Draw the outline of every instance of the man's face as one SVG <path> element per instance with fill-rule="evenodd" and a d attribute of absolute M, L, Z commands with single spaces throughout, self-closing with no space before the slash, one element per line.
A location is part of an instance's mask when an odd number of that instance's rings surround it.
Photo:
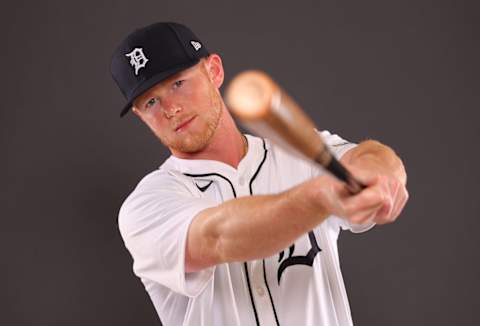
<path fill-rule="evenodd" d="M 133 110 L 149 127 L 165 146 L 174 151 L 188 153 L 194 153 L 200 151 L 208 145 L 218 125 L 224 105 L 219 90 L 223 77 L 223 70 L 219 56 L 213 55 L 208 58 L 201 60 L 199 64 L 185 70 L 154 86 L 135 100 Z M 221 68 L 220 79 L 217 74 Z"/>

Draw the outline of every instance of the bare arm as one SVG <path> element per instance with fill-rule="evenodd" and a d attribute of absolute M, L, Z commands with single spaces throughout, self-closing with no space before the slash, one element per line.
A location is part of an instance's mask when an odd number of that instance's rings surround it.
<path fill-rule="evenodd" d="M 311 230 L 328 216 L 327 210 L 320 205 L 314 205 L 304 194 L 305 186 L 297 186 L 285 192 L 273 195 L 261 195 L 237 198 L 226 202 L 218 206 L 204 210 L 194 219 L 190 227 L 187 243 L 186 266 L 187 271 L 195 271 L 224 262 L 243 261 L 261 258 L 271 255 L 290 245 L 296 239 L 303 234 Z"/>
<path fill-rule="evenodd" d="M 345 153 L 340 160 L 342 163 L 350 166 L 353 165 L 358 168 L 361 168 L 372 171 L 380 175 L 388 175 L 397 178 L 404 185 L 406 185 L 407 179 L 407 175 L 403 164 L 401 160 L 391 148 L 375 140 L 368 140 L 359 144 L 359 145 Z"/>
<path fill-rule="evenodd" d="M 368 187 L 353 197 L 340 182 L 329 175 L 319 176 L 280 194 L 243 197 L 231 200 L 203 211 L 195 217 L 189 229 L 185 259 L 187 272 L 192 272 L 225 262 L 244 261 L 267 257 L 287 247 L 299 237 L 314 228 L 332 214 L 346 219 L 355 224 L 367 223 L 373 221 L 380 224 L 392 222 L 396 219 L 408 198 L 405 187 L 406 175 L 402 162 L 391 149 L 375 141 L 366 141 L 346 153 L 340 160 Z"/>
<path fill-rule="evenodd" d="M 367 140 L 345 153 L 340 160 L 360 181 L 365 180 L 370 180 L 371 184 L 371 188 L 377 188 L 378 192 L 382 199 L 382 205 L 374 212 L 369 215 L 361 213 L 349 220 L 359 224 L 369 222 L 374 222 L 378 224 L 390 223 L 396 220 L 400 214 L 409 198 L 409 194 L 406 188 L 407 176 L 405 168 L 402 161 L 391 148 L 375 140 Z M 358 196 L 354 196 L 344 201 L 340 200 L 340 203 L 345 203 L 351 207 L 355 207 L 362 198 Z"/>

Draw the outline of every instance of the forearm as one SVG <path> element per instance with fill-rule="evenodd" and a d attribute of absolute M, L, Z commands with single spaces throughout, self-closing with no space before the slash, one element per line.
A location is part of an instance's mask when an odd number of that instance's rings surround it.
<path fill-rule="evenodd" d="M 353 149 L 351 151 L 350 155 L 345 155 L 341 162 L 370 170 L 376 171 L 381 174 L 393 176 L 397 178 L 405 185 L 407 181 L 407 175 L 402 161 L 391 148 L 374 140 L 370 140 L 363 142 Z"/>
<path fill-rule="evenodd" d="M 198 250 L 190 256 L 202 257 L 202 261 L 191 259 L 190 269 L 197 270 L 212 265 L 227 262 L 252 260 L 269 256 L 287 247 L 303 234 L 311 230 L 328 216 L 326 209 L 317 203 L 313 205 L 307 194 L 303 192 L 303 186 L 297 186 L 285 192 L 273 195 L 263 195 L 243 197 L 228 201 L 216 207 L 207 209 L 197 216 L 191 226 L 195 233 L 189 237 L 189 243 L 198 245 L 196 249 L 190 247 L 191 251 Z"/>
<path fill-rule="evenodd" d="M 321 176 L 308 181 L 280 194 L 242 197 L 225 202 L 220 205 L 205 210 L 195 217 L 190 226 L 185 260 L 187 271 L 195 271 L 214 265 L 227 262 L 252 260 L 267 257 L 287 247 L 299 237 L 315 227 L 331 214 L 352 218 L 353 222 L 364 216 L 370 216 L 382 202 L 375 189 L 348 203 L 343 185 L 329 176 Z M 375 141 L 367 141 L 347 152 L 342 158 L 341 162 L 371 171 L 375 174 L 394 175 L 402 182 L 406 183 L 406 175 L 401 161 L 391 149 Z"/>

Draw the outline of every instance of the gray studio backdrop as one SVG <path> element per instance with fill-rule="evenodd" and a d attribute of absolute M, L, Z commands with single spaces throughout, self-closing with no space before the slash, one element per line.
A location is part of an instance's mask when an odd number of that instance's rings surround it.
<path fill-rule="evenodd" d="M 0 296 L 0 325 L 159 325 L 158 318 L 143 287 L 132 273 L 131 259 L 119 235 L 115 218 L 122 201 L 142 176 L 158 167 L 169 154 L 133 115 L 119 120 L 118 113 L 124 101 L 109 75 L 109 60 L 114 47 L 130 30 L 162 19 L 188 23 L 211 49 L 223 57 L 228 81 L 240 70 L 259 67 L 273 75 L 311 115 L 320 128 L 329 130 L 357 143 L 370 137 L 390 145 L 403 158 L 408 172 L 411 198 L 397 224 L 379 227 L 363 235 L 341 234 L 339 241 L 340 257 L 356 325 L 479 325 L 479 204 L 478 194 L 480 157 L 478 152 L 479 124 L 479 9 L 463 1 L 353 1 L 245 1 L 221 1 L 19 1 L 0 4 L 2 43 L 0 54 L 3 75 L 1 79 L 2 103 L 0 112 L 2 155 L 0 163 L 2 180 L 0 244 L 2 290 Z"/>

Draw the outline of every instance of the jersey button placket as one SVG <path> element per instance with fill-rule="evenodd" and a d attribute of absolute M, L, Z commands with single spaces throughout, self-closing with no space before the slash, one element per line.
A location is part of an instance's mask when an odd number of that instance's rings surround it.
<path fill-rule="evenodd" d="M 240 176 L 238 180 L 238 183 L 242 188 L 245 184 L 245 180 L 244 176 Z"/>
<path fill-rule="evenodd" d="M 251 278 L 253 287 L 252 291 L 254 298 L 259 317 L 260 325 L 269 325 L 276 326 L 275 316 L 273 311 L 273 307 L 267 292 L 263 276 L 263 265 L 261 260 L 251 261 L 250 264 Z"/>
<path fill-rule="evenodd" d="M 259 296 L 262 297 L 265 295 L 265 289 L 261 286 L 258 285 L 256 288 L 256 291 Z"/>
<path fill-rule="evenodd" d="M 238 191 L 241 196 L 249 196 L 250 194 L 250 192 L 248 182 L 248 178 L 245 172 L 244 171 L 237 173 L 237 179 L 236 177 L 237 183 L 237 187 Z"/>

